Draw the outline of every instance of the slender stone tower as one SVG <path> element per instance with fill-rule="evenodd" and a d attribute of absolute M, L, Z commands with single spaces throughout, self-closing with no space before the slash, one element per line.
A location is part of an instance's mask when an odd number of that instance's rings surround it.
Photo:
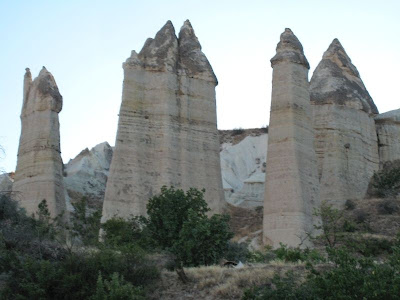
<path fill-rule="evenodd" d="M 220 166 L 218 133 L 216 123 L 216 113 L 215 90 L 217 80 L 207 59 L 201 51 L 201 47 L 189 21 L 185 22 L 177 38 L 172 24 L 169 20 L 153 39 L 148 39 L 139 54 L 134 51 L 123 65 L 124 73 L 123 91 L 116 142 L 106 189 L 103 210 L 103 222 L 114 216 L 127 217 L 131 215 L 145 215 L 148 199 L 159 193 L 163 185 L 172 186 L 186 190 L 192 187 L 206 189 L 205 198 L 213 213 L 222 212 L 224 201 Z"/>
<path fill-rule="evenodd" d="M 307 246 L 311 243 L 307 238 L 307 233 L 312 233 L 314 220 L 313 215 L 313 207 L 319 207 L 319 187 L 316 158 L 313 146 L 314 134 L 312 125 L 308 77 L 309 63 L 304 55 L 302 45 L 290 29 L 285 29 L 285 32 L 281 34 L 280 41 L 277 46 L 277 53 L 271 60 L 273 71 L 271 108 L 269 129 L 264 206 L 263 231 L 264 243 L 277 247 L 282 243 L 292 246 Z"/>
<path fill-rule="evenodd" d="M 36 213 L 40 202 L 45 199 L 47 202 L 49 210 L 53 217 L 65 211 L 65 204 L 62 169 L 63 165 L 60 153 L 60 139 L 58 114 L 62 108 L 62 98 L 52 74 L 43 68 L 33 82 L 30 71 L 27 67 L 24 79 L 23 104 L 21 115 L 21 135 L 19 145 L 17 165 L 13 187 L 17 200 L 20 202 L 21 207 L 25 208 L 28 214 Z"/>
<path fill-rule="evenodd" d="M 310 94 L 313 113 L 313 120 L 315 132 L 315 149 L 317 156 L 320 181 L 321 200 L 326 201 L 338 208 L 342 208 L 347 199 L 360 199 L 365 196 L 370 179 L 374 172 L 379 166 L 378 144 L 374 118 L 378 111 L 373 101 L 365 87 L 356 68 L 338 40 L 334 39 L 315 70 L 310 83 Z"/>

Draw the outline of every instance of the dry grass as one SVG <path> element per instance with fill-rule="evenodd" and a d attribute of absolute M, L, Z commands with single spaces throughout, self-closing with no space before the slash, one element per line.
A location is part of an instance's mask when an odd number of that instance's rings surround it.
<path fill-rule="evenodd" d="M 229 299 L 241 299 L 245 289 L 258 285 L 266 285 L 270 283 L 275 273 L 283 274 L 289 269 L 302 274 L 305 268 L 303 264 L 290 264 L 276 261 L 268 264 L 259 264 L 252 266 L 248 266 L 238 269 L 215 266 L 192 268 L 186 268 L 185 271 L 191 282 L 186 285 L 180 282 L 175 272 L 163 271 L 161 277 L 161 281 L 158 287 L 151 293 L 150 299 Z"/>

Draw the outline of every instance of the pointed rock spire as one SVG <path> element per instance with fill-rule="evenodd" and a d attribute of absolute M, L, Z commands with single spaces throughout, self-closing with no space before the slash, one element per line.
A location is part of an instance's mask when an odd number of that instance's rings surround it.
<path fill-rule="evenodd" d="M 157 33 L 154 39 L 151 38 L 147 39 L 142 49 L 137 57 L 141 62 L 142 66 L 148 69 L 158 70 L 162 70 L 175 71 L 177 62 L 178 54 L 178 42 L 177 38 L 175 34 L 175 30 L 171 21 L 167 21 L 167 22 Z M 128 59 L 127 63 L 131 64 L 139 61 L 134 59 Z"/>
<path fill-rule="evenodd" d="M 276 50 L 277 52 L 275 56 L 271 60 L 271 65 L 273 66 L 278 63 L 282 61 L 286 61 L 301 64 L 305 66 L 305 67 L 309 69 L 309 64 L 304 54 L 303 47 L 298 39 L 289 28 L 286 28 L 284 32 L 280 35 L 280 41 L 277 46 Z"/>
<path fill-rule="evenodd" d="M 25 71 L 26 71 L 24 76 L 23 93 L 23 110 L 25 107 L 27 102 L 29 91 L 32 85 L 32 76 L 29 68 L 26 68 Z"/>
<path fill-rule="evenodd" d="M 184 72 L 188 75 L 192 77 L 196 77 L 215 82 L 217 86 L 217 79 L 210 64 L 208 60 L 204 54 L 201 50 L 201 46 L 196 36 L 192 26 L 189 20 L 186 20 L 180 30 L 179 35 L 179 64 L 180 70 Z"/>
<path fill-rule="evenodd" d="M 310 91 L 311 101 L 315 104 L 320 104 L 335 103 L 341 105 L 346 105 L 350 107 L 357 108 L 371 114 L 378 114 L 378 110 L 362 81 L 359 73 L 357 69 L 352 63 L 349 57 L 338 39 L 334 39 L 327 50 L 324 54 L 314 73 L 310 82 Z"/>

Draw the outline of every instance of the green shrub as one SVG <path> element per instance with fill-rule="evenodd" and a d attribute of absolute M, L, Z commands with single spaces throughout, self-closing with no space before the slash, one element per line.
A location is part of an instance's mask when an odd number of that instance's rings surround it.
<path fill-rule="evenodd" d="M 80 201 L 71 204 L 74 208 L 73 212 L 71 212 L 70 217 L 71 224 L 69 230 L 70 234 L 70 238 L 74 238 L 79 240 L 85 245 L 97 245 L 99 240 L 100 221 L 101 217 L 101 211 L 100 209 L 90 213 L 87 210 L 87 200 L 84 196 Z"/>
<path fill-rule="evenodd" d="M 151 238 L 148 230 L 146 226 L 146 220 L 142 217 L 132 217 L 128 220 L 119 217 L 115 217 L 108 220 L 101 225 L 103 230 L 103 237 L 104 243 L 108 245 L 117 247 L 131 245 L 136 245 L 150 252 L 150 251 L 154 250 L 154 242 Z"/>
<path fill-rule="evenodd" d="M 210 218 L 205 214 L 210 211 L 204 198 L 204 192 L 193 188 L 189 189 L 186 193 L 180 189 L 168 188 L 164 186 L 161 190 L 161 194 L 153 197 L 149 201 L 147 205 L 147 211 L 148 217 L 145 222 L 148 233 L 155 242 L 157 246 L 164 250 L 168 251 L 175 255 L 177 266 L 197 266 L 203 264 L 207 265 L 217 263 L 227 249 L 229 240 L 233 237 L 233 233 L 229 229 L 229 217 L 221 215 L 214 215 Z"/>
<path fill-rule="evenodd" d="M 375 172 L 370 182 L 368 190 L 368 194 L 372 196 L 383 197 L 393 197 L 397 196 L 400 192 L 400 160 L 385 162 L 381 170 Z"/>
<path fill-rule="evenodd" d="M 283 276 L 276 275 L 269 286 L 255 287 L 246 291 L 243 298 L 247 300 L 254 299 L 351 299 L 400 299 L 400 249 L 398 240 L 392 248 L 392 253 L 383 263 L 376 263 L 370 258 L 355 256 L 345 249 L 327 248 L 330 265 L 322 269 L 315 267 L 311 262 L 308 266 L 309 270 L 306 276 L 295 276 L 290 272 Z"/>
<path fill-rule="evenodd" d="M 238 135 L 239 135 L 245 132 L 246 131 L 242 128 L 236 128 L 232 130 L 232 134 L 233 136 Z"/>
<path fill-rule="evenodd" d="M 124 278 L 117 273 L 112 274 L 110 281 L 103 279 L 100 272 L 96 285 L 96 291 L 95 295 L 90 298 L 90 300 L 146 300 L 145 295 L 141 287 L 135 287 L 130 283 L 125 281 Z"/>
<path fill-rule="evenodd" d="M 246 243 L 228 242 L 227 247 L 224 253 L 224 258 L 229 261 L 237 261 L 246 262 L 250 256 L 250 252 Z"/>
<path fill-rule="evenodd" d="M 193 266 L 217 264 L 224 255 L 228 248 L 228 241 L 233 237 L 233 233 L 229 229 L 229 215 L 214 215 L 210 218 L 199 215 L 190 210 L 188 220 L 184 222 L 178 239 L 174 244 L 172 248 L 172 253 L 176 255 L 177 260 L 185 266 Z"/>

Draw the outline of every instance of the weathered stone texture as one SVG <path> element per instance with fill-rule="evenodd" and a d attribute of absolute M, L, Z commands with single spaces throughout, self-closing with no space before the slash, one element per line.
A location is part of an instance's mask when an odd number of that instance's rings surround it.
<path fill-rule="evenodd" d="M 400 159 L 400 109 L 398 109 L 377 115 L 375 118 L 376 129 L 378 137 L 378 144 L 379 154 L 380 166 L 382 166 L 384 162 L 389 161 Z"/>
<path fill-rule="evenodd" d="M 224 204 L 220 164 L 218 133 L 216 125 L 216 113 L 215 88 L 217 81 L 209 62 L 203 53 L 189 21 L 185 22 L 177 38 L 172 24 L 169 20 L 164 27 L 157 33 L 154 39 L 148 39 L 139 54 L 134 51 L 124 64 L 124 82 L 116 144 L 106 189 L 103 211 L 103 221 L 115 215 L 126 217 L 130 215 L 145 215 L 147 202 L 149 198 L 159 193 L 162 185 L 173 186 L 186 190 L 193 187 L 206 189 L 205 199 L 214 213 L 221 212 Z"/>
<path fill-rule="evenodd" d="M 71 203 L 80 201 L 84 196 L 87 200 L 89 208 L 102 208 L 105 190 L 113 152 L 112 148 L 106 141 L 97 145 L 90 150 L 87 148 L 81 151 L 75 158 L 70 160 L 65 166 L 64 171 L 64 185 L 67 192 L 67 208 L 72 209 Z"/>
<path fill-rule="evenodd" d="M 277 55 L 271 59 L 273 71 L 271 108 L 268 141 L 263 228 L 264 242 L 278 248 L 280 242 L 292 246 L 298 246 L 304 238 L 303 246 L 311 244 L 306 238 L 306 233 L 312 233 L 314 221 L 313 208 L 319 206 L 319 187 L 316 158 L 313 146 L 314 134 L 312 125 L 308 77 L 309 66 L 300 43 L 290 29 L 286 29 L 282 35 L 277 47 Z"/>
<path fill-rule="evenodd" d="M 222 177 L 223 181 L 223 186 L 225 194 L 225 200 L 229 203 L 236 206 L 248 208 L 254 208 L 259 206 L 263 206 L 264 200 L 265 169 L 268 135 L 265 133 L 258 136 L 248 136 L 237 144 L 225 143 L 222 146 L 222 150 L 220 153 Z"/>
<path fill-rule="evenodd" d="M 36 213 L 40 202 L 45 198 L 50 212 L 54 217 L 65 210 L 65 203 L 63 183 L 63 165 L 60 153 L 60 139 L 58 113 L 62 110 L 62 98 L 52 74 L 43 67 L 38 76 L 33 82 L 29 69 L 26 69 L 24 81 L 24 86 L 23 105 L 21 115 L 21 121 L 22 125 L 18 153 L 18 158 L 13 189 L 20 204 L 29 214 Z"/>
<path fill-rule="evenodd" d="M 315 140 L 315 149 L 318 161 L 318 168 L 321 187 L 321 199 L 337 207 L 341 208 L 347 199 L 360 199 L 364 197 L 371 177 L 379 164 L 377 136 L 373 117 L 378 111 L 363 83 L 356 68 L 352 63 L 339 41 L 335 39 L 324 54 L 322 60 L 315 70 L 310 83 L 310 90 L 314 127 L 316 133 Z"/>

